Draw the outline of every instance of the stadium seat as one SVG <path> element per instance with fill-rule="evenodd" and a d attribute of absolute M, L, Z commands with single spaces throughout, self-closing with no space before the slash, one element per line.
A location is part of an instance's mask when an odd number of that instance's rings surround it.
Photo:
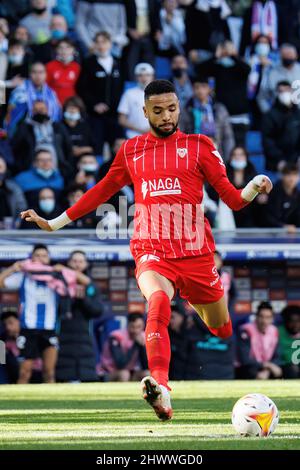
<path fill-rule="evenodd" d="M 171 74 L 171 68 L 170 61 L 168 58 L 160 57 L 157 56 L 155 59 L 155 63 L 156 77 L 158 79 L 166 79 L 170 78 Z"/>

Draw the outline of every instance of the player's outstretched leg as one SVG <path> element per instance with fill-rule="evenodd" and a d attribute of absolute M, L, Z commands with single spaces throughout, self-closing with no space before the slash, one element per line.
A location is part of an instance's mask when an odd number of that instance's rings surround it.
<path fill-rule="evenodd" d="M 146 349 L 150 373 L 150 377 L 146 377 L 142 382 L 142 390 L 144 399 L 153 407 L 160 420 L 169 420 L 172 416 L 172 410 L 170 400 L 168 381 L 169 366 L 171 354 L 170 341 L 168 331 L 171 313 L 170 299 L 173 295 L 174 290 L 172 285 L 169 280 L 154 271 L 148 271 L 141 274 L 139 278 L 139 285 L 149 304 L 145 335 L 146 337 Z"/>
<path fill-rule="evenodd" d="M 212 334 L 219 337 L 223 339 L 229 338 L 232 334 L 232 323 L 229 314 L 225 297 L 223 296 L 219 301 L 208 304 L 192 304 L 193 307 L 204 322 Z"/>

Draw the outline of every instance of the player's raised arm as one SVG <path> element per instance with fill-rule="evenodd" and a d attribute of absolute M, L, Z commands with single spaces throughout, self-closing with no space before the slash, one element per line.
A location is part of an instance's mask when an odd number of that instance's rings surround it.
<path fill-rule="evenodd" d="M 209 184 L 211 184 L 218 193 L 222 200 L 233 210 L 240 210 L 256 198 L 255 197 L 260 193 L 270 193 L 273 187 L 272 183 L 268 177 L 264 175 L 257 175 L 242 189 L 237 189 L 228 179 L 225 165 L 220 154 L 216 149 L 212 142 L 208 137 L 201 135 L 200 137 L 199 156 L 200 168 Z"/>
<path fill-rule="evenodd" d="M 84 194 L 78 201 L 59 216 L 51 220 L 42 219 L 35 211 L 31 209 L 21 212 L 21 218 L 29 222 L 35 222 L 42 230 L 49 231 L 54 231 L 59 229 L 71 222 L 95 210 L 98 206 L 106 201 L 124 186 L 131 183 L 131 178 L 125 162 L 124 149 L 126 142 L 125 142 L 118 152 L 106 176 L 93 187 Z"/>

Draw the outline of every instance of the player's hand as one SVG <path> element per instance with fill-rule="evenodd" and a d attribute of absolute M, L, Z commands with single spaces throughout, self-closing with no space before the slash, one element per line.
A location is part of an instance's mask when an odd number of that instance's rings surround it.
<path fill-rule="evenodd" d="M 273 185 L 270 179 L 266 177 L 264 177 L 259 185 L 253 183 L 255 188 L 259 194 L 269 194 L 271 191 L 273 187 Z"/>
<path fill-rule="evenodd" d="M 37 224 L 39 228 L 40 228 L 45 231 L 52 231 L 52 230 L 47 220 L 39 216 L 34 210 L 30 209 L 29 210 L 23 211 L 20 213 L 21 219 L 25 219 L 25 221 L 29 222 L 33 222 Z"/>
<path fill-rule="evenodd" d="M 18 261 L 14 263 L 11 267 L 11 269 L 14 273 L 19 272 L 22 270 L 22 262 Z"/>
<path fill-rule="evenodd" d="M 65 266 L 61 264 L 57 263 L 59 264 L 55 264 L 53 267 L 53 270 L 57 272 L 62 272 L 65 268 Z"/>

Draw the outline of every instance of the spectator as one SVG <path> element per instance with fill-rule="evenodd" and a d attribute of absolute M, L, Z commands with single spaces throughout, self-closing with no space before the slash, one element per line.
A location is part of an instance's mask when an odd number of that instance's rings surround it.
<path fill-rule="evenodd" d="M 150 63 L 153 67 L 155 58 L 154 54 L 157 44 L 161 37 L 161 28 L 159 12 L 159 6 L 157 0 L 146 0 L 142 1 L 136 0 L 127 1 L 126 0 L 127 25 L 128 29 L 127 31 L 130 41 L 128 51 L 128 55 L 126 56 L 127 66 L 127 76 L 130 81 L 134 81 L 135 79 L 133 72 L 136 65 L 140 62 Z"/>
<path fill-rule="evenodd" d="M 78 92 L 85 104 L 90 117 L 90 124 L 96 148 L 96 154 L 101 156 L 104 143 L 107 142 L 112 145 L 119 131 L 119 127 L 117 121 L 117 107 L 122 93 L 123 83 L 118 62 L 111 54 L 112 41 L 110 35 L 104 31 L 96 34 L 95 40 L 94 53 L 84 61 L 78 83 Z"/>
<path fill-rule="evenodd" d="M 184 108 L 189 99 L 193 97 L 193 89 L 191 81 L 188 74 L 188 61 L 184 55 L 177 55 L 172 58 L 171 66 L 172 76 L 170 79 L 173 83 L 180 103 L 181 108 Z"/>
<path fill-rule="evenodd" d="M 272 227 L 285 227 L 289 233 L 295 233 L 300 226 L 300 192 L 298 188 L 299 178 L 299 170 L 296 164 L 288 163 L 283 168 L 281 172 L 281 180 L 276 183 L 269 197 L 268 204 L 266 210 L 266 216 L 267 224 Z"/>
<path fill-rule="evenodd" d="M 216 0 L 213 2 L 206 0 L 197 0 L 187 7 L 185 20 L 186 26 L 187 42 L 186 46 L 189 53 L 193 55 L 200 53 L 200 54 L 205 56 L 205 51 L 209 51 L 213 52 L 219 43 L 225 41 L 226 39 L 230 39 L 230 33 L 227 22 L 227 19 L 231 12 L 225 0 Z M 201 24 L 201 30 L 199 27 Z"/>
<path fill-rule="evenodd" d="M 79 170 L 75 177 L 75 181 L 76 183 L 85 187 L 85 190 L 89 189 L 95 185 L 97 181 L 97 176 L 99 169 L 99 165 L 96 158 L 93 154 L 86 154 L 81 156 L 78 160 L 77 166 Z"/>
<path fill-rule="evenodd" d="M 37 207 L 32 208 L 37 211 L 43 217 L 47 219 L 51 219 L 57 217 L 62 211 L 60 206 L 56 200 L 56 196 L 54 191 L 50 188 L 45 188 L 39 191 L 38 198 L 38 203 Z M 21 229 L 36 229 L 35 223 L 27 222 L 22 219 Z"/>
<path fill-rule="evenodd" d="M 32 43 L 41 44 L 45 42 L 49 39 L 50 35 L 50 27 L 51 15 L 47 8 L 47 0 L 31 0 L 32 12 L 27 15 L 20 21 L 19 25 L 26 27 L 27 30 L 30 31 L 30 36 Z"/>
<path fill-rule="evenodd" d="M 26 80 L 12 92 L 9 102 L 8 111 L 6 118 L 6 125 L 10 137 L 13 135 L 19 122 L 23 120 L 27 114 L 30 117 L 32 117 L 34 104 L 36 100 L 47 102 L 48 113 L 52 121 L 56 121 L 60 120 L 61 114 L 60 104 L 55 93 L 46 83 L 46 70 L 44 65 L 40 63 L 35 63 L 31 66 L 30 73 L 30 78 Z"/>
<path fill-rule="evenodd" d="M 5 342 L 6 358 L 5 371 L 7 378 L 7 383 L 16 383 L 18 379 L 19 373 L 19 361 L 18 363 L 19 350 L 17 344 L 17 339 L 20 334 L 20 322 L 19 318 L 18 313 L 12 310 L 7 310 L 2 313 L 1 318 L 1 325 L 3 329 L 3 332 L 1 336 L 1 340 Z"/>
<path fill-rule="evenodd" d="M 237 355 L 240 366 L 237 372 L 239 378 L 246 379 L 260 379 L 264 380 L 272 378 L 280 378 L 283 372 L 279 366 L 279 357 L 278 344 L 279 336 L 278 329 L 273 325 L 274 315 L 272 307 L 268 302 L 262 302 L 258 307 L 254 322 L 245 324 L 240 327 L 237 339 Z"/>
<path fill-rule="evenodd" d="M 55 169 L 55 167 L 52 154 L 46 149 L 42 148 L 36 151 L 32 167 L 28 170 L 20 173 L 16 176 L 15 181 L 23 191 L 27 200 L 29 206 L 38 206 L 38 195 L 41 189 L 48 187 L 53 189 L 58 199 L 64 187 L 64 182 L 59 170 Z"/>
<path fill-rule="evenodd" d="M 259 35 L 254 44 L 253 50 L 249 62 L 251 69 L 248 79 L 248 96 L 250 103 L 252 118 L 252 129 L 260 130 L 262 113 L 268 111 L 270 106 L 270 97 L 265 92 L 267 83 L 268 83 L 270 74 L 273 68 L 271 52 L 272 52 L 270 39 L 264 35 Z"/>
<path fill-rule="evenodd" d="M 241 56 L 244 56 L 246 51 L 254 43 L 258 36 L 262 34 L 269 37 L 274 50 L 278 50 L 278 45 L 281 41 L 279 35 L 281 28 L 281 24 L 282 20 L 277 7 L 277 2 L 270 0 L 261 0 L 257 1 L 253 1 L 249 9 L 247 9 L 244 15 L 242 32 L 240 46 L 240 52 Z"/>
<path fill-rule="evenodd" d="M 27 203 L 22 190 L 15 182 L 8 177 L 7 170 L 7 166 L 5 161 L 1 155 L 0 158 L 0 224 L 1 228 L 17 228 L 20 224 L 20 220 L 19 216 L 20 212 L 27 208 Z"/>
<path fill-rule="evenodd" d="M 186 39 L 185 25 L 182 11 L 178 7 L 178 0 L 165 0 L 162 2 L 163 6 L 160 11 L 160 19 L 162 32 L 161 33 L 158 44 L 158 54 L 163 56 L 172 57 L 179 54 L 184 54 L 184 46 Z"/>
<path fill-rule="evenodd" d="M 32 117 L 27 118 L 24 122 L 20 124 L 17 131 L 11 141 L 12 146 L 15 158 L 14 172 L 18 173 L 29 169 L 33 162 L 36 151 L 41 147 L 46 148 L 50 151 L 53 157 L 54 167 L 60 169 L 61 173 L 65 179 L 70 178 L 74 172 L 72 165 L 72 151 L 71 142 L 68 134 L 63 125 L 58 122 L 52 122 L 48 112 L 47 103 L 43 101 L 37 101 L 33 104 Z"/>
<path fill-rule="evenodd" d="M 213 76 L 215 79 L 216 100 L 225 105 L 230 115 L 230 119 L 234 132 L 236 144 L 240 146 L 245 146 L 245 136 L 250 124 L 248 112 L 249 111 L 247 95 L 247 86 L 248 76 L 250 72 L 250 67 L 237 54 L 235 46 L 229 41 L 219 45 L 216 50 L 215 57 L 199 64 L 197 67 L 197 73 L 201 76 Z"/>
<path fill-rule="evenodd" d="M 50 266 L 50 259 L 48 250 L 45 245 L 36 245 L 33 249 L 31 258 L 22 262 L 17 262 L 0 273 L 0 288 L 7 288 L 18 290 L 20 294 L 21 324 L 21 332 L 17 341 L 22 359 L 18 382 L 24 384 L 29 382 L 32 374 L 33 361 L 42 356 L 43 366 L 43 376 L 44 382 L 51 383 L 55 382 L 55 367 L 57 356 L 57 348 L 58 342 L 56 334 L 56 328 L 58 309 L 58 299 L 67 298 L 70 291 L 74 291 L 76 283 L 87 285 L 90 278 L 76 271 L 71 270 L 61 265 Z"/>
<path fill-rule="evenodd" d="M 63 124 L 68 134 L 72 144 L 72 153 L 75 158 L 79 158 L 81 155 L 89 153 L 94 153 L 94 144 L 88 123 L 86 117 L 86 110 L 83 101 L 77 95 L 69 98 L 64 102 L 63 111 Z"/>
<path fill-rule="evenodd" d="M 76 95 L 75 86 L 80 73 L 80 65 L 74 60 L 75 56 L 75 48 L 72 42 L 67 39 L 61 39 L 56 46 L 56 59 L 50 62 L 46 65 L 47 75 L 47 84 L 53 89 L 62 105 L 63 105 L 66 99 Z"/>
<path fill-rule="evenodd" d="M 273 103 L 276 98 L 276 93 L 278 89 L 278 84 L 282 82 L 287 82 L 291 84 L 299 80 L 300 72 L 300 65 L 298 62 L 298 54 L 296 49 L 294 45 L 288 44 L 283 44 L 280 49 L 281 64 L 274 66 L 269 75 L 267 80 L 263 83 L 261 87 L 261 91 L 266 101 L 267 105 L 264 110 L 265 112 L 270 110 Z"/>
<path fill-rule="evenodd" d="M 64 39 L 71 40 L 75 48 L 75 52 L 74 53 L 76 60 L 81 61 L 83 53 L 83 49 L 75 34 L 68 31 L 68 26 L 66 20 L 62 15 L 58 14 L 54 14 L 51 19 L 50 28 L 50 32 L 51 36 L 49 40 L 42 44 L 36 44 L 32 45 L 32 50 L 34 54 L 34 60 L 46 64 L 56 58 L 56 50 L 58 42 Z"/>
<path fill-rule="evenodd" d="M 145 335 L 144 330 L 145 324 L 143 315 L 140 313 L 131 313 L 128 317 L 128 325 L 126 329 L 122 330 L 116 330 L 112 332 L 104 346 L 101 359 L 101 363 L 98 369 L 100 373 L 104 374 L 106 379 L 110 381 L 118 381 L 123 382 L 140 380 L 148 374 L 147 367 L 147 362 L 145 346 Z"/>
<path fill-rule="evenodd" d="M 85 253 L 81 251 L 75 251 L 71 253 L 68 262 L 68 267 L 76 272 L 83 273 L 90 282 L 86 285 L 78 284 L 76 287 L 76 292 L 71 304 L 69 312 L 61 318 L 59 339 L 60 345 L 56 370 L 56 375 L 57 381 L 67 382 L 76 381 L 88 382 L 97 380 L 95 351 L 92 336 L 91 320 L 100 316 L 102 312 L 102 304 L 100 294 L 88 275 L 88 262 Z"/>
<path fill-rule="evenodd" d="M 248 153 L 244 147 L 236 147 L 231 150 L 227 167 L 227 174 L 230 181 L 236 188 L 241 189 L 250 181 L 255 177 L 257 173 L 253 165 L 249 160 Z M 233 213 L 235 222 L 237 228 L 250 227 L 255 226 L 255 217 L 257 206 L 254 201 L 253 205 L 249 205 L 242 209 L 241 211 Z"/>
<path fill-rule="evenodd" d="M 262 134 L 263 146 L 266 159 L 266 169 L 273 171 L 280 171 L 285 162 L 297 163 L 300 153 L 300 138 L 299 127 L 300 117 L 300 109 L 293 103 L 292 96 L 292 90 L 290 82 L 282 81 L 277 83 L 277 97 L 270 111 L 265 114 L 262 121 Z"/>
<path fill-rule="evenodd" d="M 212 99 L 212 91 L 207 78 L 198 77 L 193 80 L 193 87 L 194 95 L 187 103 L 181 115 L 180 127 L 183 132 L 195 134 L 204 134 L 213 139 L 226 161 L 228 160 L 230 152 L 233 148 L 235 144 L 234 137 L 229 115 L 224 105 L 220 103 L 216 102 Z"/>
<path fill-rule="evenodd" d="M 119 58 L 122 54 L 123 47 L 128 43 L 128 39 L 126 35 L 126 13 L 124 1 L 120 0 L 102 0 L 84 1 L 80 0 L 77 2 L 76 23 L 76 31 L 79 38 L 86 48 L 86 49 L 91 51 L 93 48 L 93 41 L 96 34 L 100 31 L 106 32 L 111 38 L 114 56 Z"/>
<path fill-rule="evenodd" d="M 68 229 L 88 229 L 95 228 L 97 224 L 98 220 L 95 212 L 86 215 L 79 219 L 73 221 L 64 228 Z M 67 201 L 66 208 L 71 206 L 77 202 L 81 197 L 85 193 L 86 189 L 85 185 L 74 183 L 69 186 L 67 193 Z"/>
<path fill-rule="evenodd" d="M 19 25 L 18 25 L 14 31 L 12 37 L 14 39 L 18 41 L 22 42 L 23 45 L 26 51 L 26 53 L 30 53 L 31 56 L 32 52 L 32 51 L 30 47 L 30 35 L 28 30 L 25 26 Z"/>
<path fill-rule="evenodd" d="M 171 317 L 169 327 L 169 332 L 171 348 L 171 358 L 169 372 L 169 376 L 170 380 L 184 380 L 186 373 L 186 365 L 188 358 L 188 345 L 186 325 L 186 317 L 184 309 L 179 308 L 174 305 L 171 310 Z"/>
<path fill-rule="evenodd" d="M 143 110 L 144 104 L 144 90 L 148 83 L 150 83 L 154 78 L 154 68 L 149 64 L 145 63 L 141 63 L 135 66 L 134 72 L 136 80 L 136 86 L 125 91 L 122 96 L 118 107 L 119 119 L 119 124 L 124 128 L 128 139 L 149 131 L 149 124 L 147 119 L 145 118 Z"/>
<path fill-rule="evenodd" d="M 17 86 L 22 85 L 23 79 L 28 78 L 29 68 L 29 59 L 26 55 L 25 48 L 22 42 L 14 39 L 11 39 L 9 43 L 8 53 L 6 62 L 2 64 L 4 66 L 1 70 L 1 80 L 5 80 L 6 84 L 7 94 L 6 98 L 9 99 L 11 89 L 13 89 Z"/>
<path fill-rule="evenodd" d="M 283 377 L 287 379 L 295 379 L 300 378 L 300 367 L 299 363 L 297 364 L 293 356 L 300 357 L 294 344 L 298 344 L 298 349 L 299 351 L 300 329 L 300 307 L 295 305 L 289 305 L 281 313 L 283 324 L 279 328 L 279 344 L 280 356 L 283 372 Z"/>

